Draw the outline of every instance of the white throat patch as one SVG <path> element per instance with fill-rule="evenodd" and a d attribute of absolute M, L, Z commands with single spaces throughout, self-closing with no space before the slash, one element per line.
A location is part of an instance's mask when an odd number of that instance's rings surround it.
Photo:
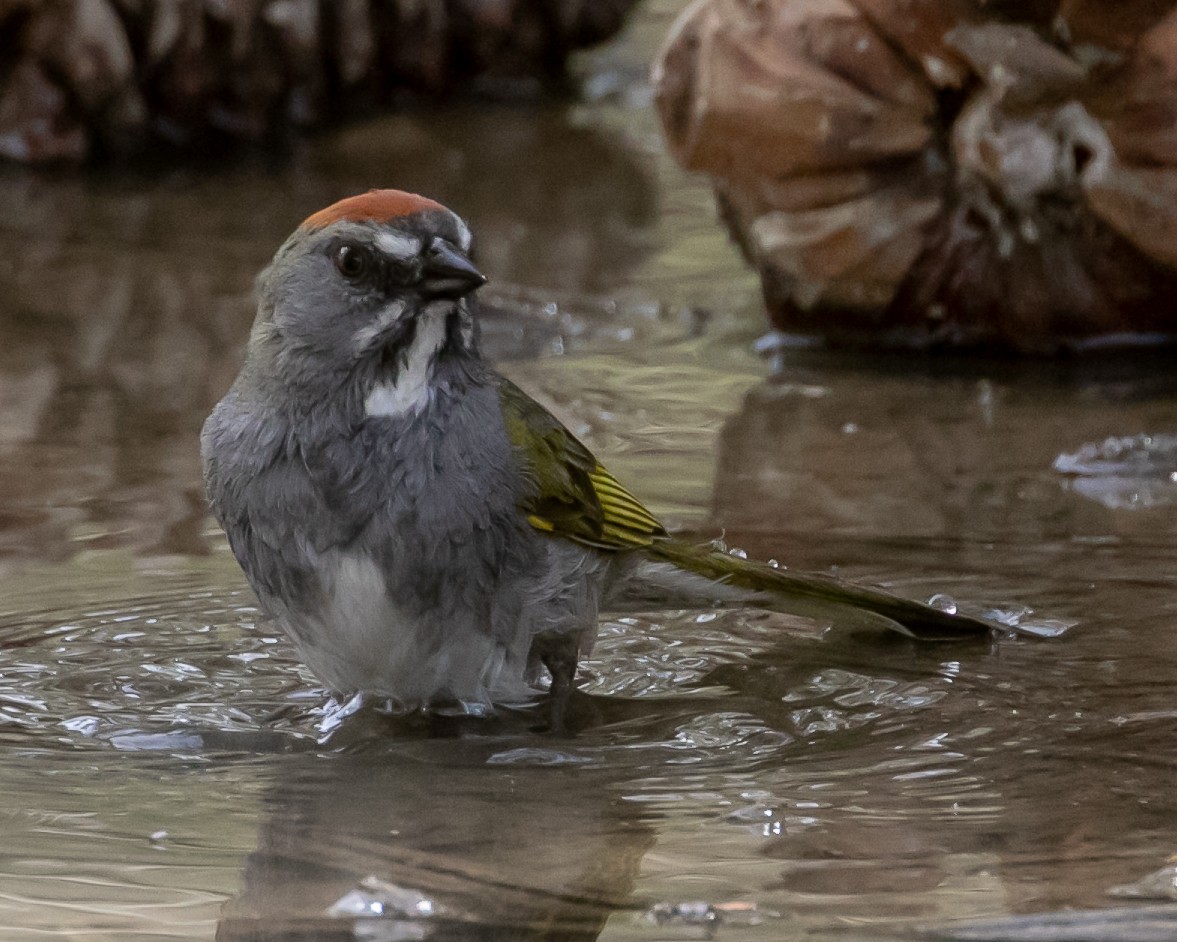
<path fill-rule="evenodd" d="M 450 305 L 429 305 L 420 315 L 414 337 L 407 350 L 402 353 L 400 368 L 394 379 L 380 382 L 373 386 L 365 401 L 365 412 L 368 417 L 399 417 L 415 414 L 427 405 L 431 396 L 430 382 L 434 358 L 446 341 L 446 319 Z"/>

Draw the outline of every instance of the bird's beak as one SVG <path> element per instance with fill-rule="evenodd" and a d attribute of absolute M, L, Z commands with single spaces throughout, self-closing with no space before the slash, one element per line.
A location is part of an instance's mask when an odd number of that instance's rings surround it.
<path fill-rule="evenodd" d="M 426 251 L 421 282 L 422 293 L 431 298 L 459 298 L 482 286 L 488 279 L 461 253 L 445 239 L 434 238 Z"/>

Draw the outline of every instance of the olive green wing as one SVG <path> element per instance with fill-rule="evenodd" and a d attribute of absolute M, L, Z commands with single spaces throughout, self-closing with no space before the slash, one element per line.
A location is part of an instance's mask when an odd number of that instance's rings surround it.
<path fill-rule="evenodd" d="M 665 530 L 655 517 L 598 462 L 589 450 L 543 407 L 507 379 L 500 380 L 500 399 L 506 431 L 532 487 L 521 506 L 533 528 L 601 549 L 621 550 L 645 547 L 667 535 Z"/>

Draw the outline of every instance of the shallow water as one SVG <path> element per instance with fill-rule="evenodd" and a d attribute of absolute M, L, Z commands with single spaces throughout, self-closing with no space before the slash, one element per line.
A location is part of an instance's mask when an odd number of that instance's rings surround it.
<path fill-rule="evenodd" d="M 754 283 L 716 225 L 706 184 L 679 174 L 660 151 L 639 71 L 675 3 L 649 6 L 626 40 L 580 63 L 591 99 L 576 106 L 490 106 L 382 119 L 311 144 L 274 167 L 258 162 L 153 175 L 74 178 L 4 170 L 0 265 L 0 513 L 0 939 L 719 939 L 876 938 L 988 917 L 1147 904 L 1107 894 L 1160 868 L 1175 850 L 1177 489 L 1171 465 L 1176 401 L 1170 369 L 1134 358 L 1100 366 L 916 361 L 786 352 L 776 376 L 751 347 L 761 330 Z M 588 728 L 569 740 L 532 733 L 533 718 L 401 720 L 331 702 L 264 620 L 200 499 L 196 431 L 235 371 L 248 324 L 250 279 L 295 222 L 334 197 L 381 183 L 429 191 L 470 217 L 490 276 L 485 339 L 506 372 L 547 403 L 671 525 L 792 565 L 884 584 L 917 598 L 947 593 L 961 605 L 1079 622 L 1057 640 L 931 646 L 747 612 L 686 611 L 607 618 L 582 677 Z"/>

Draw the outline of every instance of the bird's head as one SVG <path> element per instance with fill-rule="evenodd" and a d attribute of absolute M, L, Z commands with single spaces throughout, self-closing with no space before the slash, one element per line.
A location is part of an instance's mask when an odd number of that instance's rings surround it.
<path fill-rule="evenodd" d="M 391 390 L 382 407 L 390 413 L 419 406 L 436 363 L 448 356 L 457 357 L 474 354 L 475 330 L 471 294 L 487 280 L 469 260 L 471 234 L 460 217 L 431 199 L 395 190 L 375 190 L 339 201 L 307 218 L 282 246 L 258 280 L 259 311 L 250 344 L 250 359 L 264 362 L 284 387 L 327 394 L 354 379 L 364 397 L 374 388 Z"/>

